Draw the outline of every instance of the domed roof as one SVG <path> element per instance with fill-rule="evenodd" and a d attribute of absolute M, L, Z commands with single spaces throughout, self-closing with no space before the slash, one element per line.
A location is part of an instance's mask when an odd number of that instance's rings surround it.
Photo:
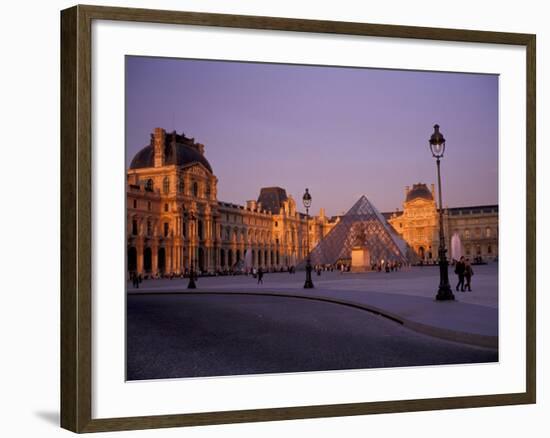
<path fill-rule="evenodd" d="M 431 192 L 426 185 L 427 184 L 419 183 L 413 185 L 412 189 L 408 192 L 406 198 L 406 202 L 408 202 L 418 198 L 429 200 L 433 200 L 433 196 Z"/>
<path fill-rule="evenodd" d="M 204 146 L 194 142 L 194 139 L 190 139 L 184 136 L 173 133 L 165 135 L 164 148 L 164 165 L 172 165 L 185 166 L 194 163 L 201 163 L 209 172 L 213 173 L 210 164 L 203 154 L 204 150 Z M 151 138 L 151 143 L 140 150 L 133 158 L 130 165 L 130 169 L 136 169 L 141 168 L 154 167 L 154 136 L 152 133 Z"/>

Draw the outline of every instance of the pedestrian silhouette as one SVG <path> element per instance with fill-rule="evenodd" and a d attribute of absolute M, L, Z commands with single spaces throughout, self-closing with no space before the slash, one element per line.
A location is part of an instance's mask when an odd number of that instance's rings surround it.
<path fill-rule="evenodd" d="M 259 268 L 258 271 L 258 284 L 263 284 L 263 272 L 262 268 Z"/>
<path fill-rule="evenodd" d="M 473 270 L 470 263 L 469 259 L 466 259 L 465 266 L 465 270 L 464 274 L 466 282 L 466 286 L 465 287 L 468 291 L 472 291 L 471 286 L 471 279 L 474 274 Z"/>
<path fill-rule="evenodd" d="M 460 289 L 463 293 L 464 291 L 464 286 L 465 272 L 466 266 L 464 261 L 464 257 L 461 257 L 459 261 L 456 263 L 455 268 L 455 274 L 457 274 L 458 278 L 458 282 L 456 286 L 456 291 Z"/>

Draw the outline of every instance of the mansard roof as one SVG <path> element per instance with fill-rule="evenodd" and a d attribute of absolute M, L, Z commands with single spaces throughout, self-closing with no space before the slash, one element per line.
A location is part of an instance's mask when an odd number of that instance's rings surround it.
<path fill-rule="evenodd" d="M 269 211 L 273 214 L 279 214 L 283 204 L 288 198 L 286 190 L 280 187 L 265 187 L 261 189 L 260 194 L 257 202 L 261 203 L 262 209 Z"/>

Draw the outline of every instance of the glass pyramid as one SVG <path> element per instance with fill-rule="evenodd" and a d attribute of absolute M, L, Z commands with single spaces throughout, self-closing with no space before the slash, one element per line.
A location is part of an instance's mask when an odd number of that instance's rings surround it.
<path fill-rule="evenodd" d="M 312 251 L 310 256 L 312 264 L 332 264 L 342 261 L 351 260 L 352 247 L 359 246 L 368 248 L 372 265 L 383 261 L 393 261 L 405 263 L 411 263 L 415 261 L 415 254 L 411 247 L 400 237 L 382 215 L 370 202 L 364 194 L 339 221 L 334 227 L 318 244 Z"/>

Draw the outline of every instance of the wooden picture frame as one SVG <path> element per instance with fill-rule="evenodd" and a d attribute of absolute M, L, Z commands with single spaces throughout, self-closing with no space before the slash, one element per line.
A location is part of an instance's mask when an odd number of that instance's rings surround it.
<path fill-rule="evenodd" d="M 535 75 L 536 35 L 526 34 L 309 20 L 283 18 L 88 6 L 76 6 L 61 12 L 61 427 L 76 432 L 90 432 L 265 421 L 417 411 L 536 403 L 536 254 L 535 233 L 536 209 L 535 102 L 536 80 Z M 301 32 L 496 44 L 525 46 L 526 50 L 526 131 L 527 163 L 526 310 L 526 391 L 519 393 L 325 405 L 166 415 L 92 419 L 92 287 L 91 257 L 92 240 L 91 190 L 92 166 L 91 146 L 92 136 L 92 108 L 91 75 L 92 68 L 91 29 L 93 20 L 106 20 Z"/>

